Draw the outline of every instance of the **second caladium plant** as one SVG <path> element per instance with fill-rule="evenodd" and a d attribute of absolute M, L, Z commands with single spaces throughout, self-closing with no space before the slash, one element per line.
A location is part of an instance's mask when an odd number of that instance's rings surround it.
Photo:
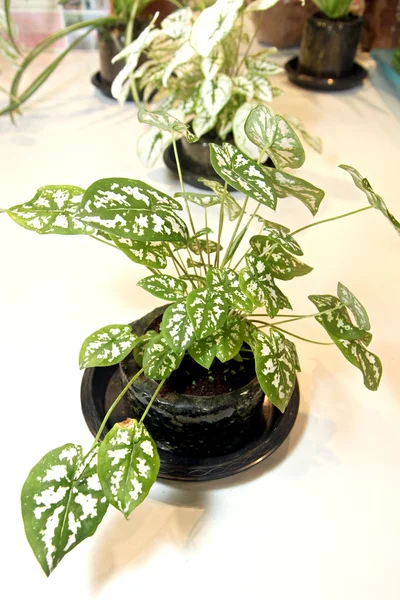
<path fill-rule="evenodd" d="M 85 189 L 70 185 L 41 187 L 31 200 L 4 211 L 20 226 L 41 234 L 85 235 L 121 251 L 132 261 L 148 268 L 150 273 L 137 283 L 142 289 L 167 303 L 158 332 L 150 330 L 138 337 L 127 324 L 110 324 L 92 333 L 84 342 L 79 355 L 80 368 L 114 366 L 132 353 L 139 369 L 132 377 L 110 408 L 90 450 L 85 454 L 77 444 L 67 444 L 46 454 L 31 471 L 22 489 L 22 510 L 27 538 L 45 573 L 49 575 L 66 553 L 95 532 L 110 503 L 127 517 L 146 497 L 157 476 L 160 463 L 156 444 L 143 424 L 146 416 L 170 375 L 179 368 L 186 355 L 207 370 L 214 361 L 222 363 L 252 355 L 259 384 L 272 404 L 284 412 L 291 398 L 300 366 L 296 341 L 324 345 L 334 344 L 347 360 L 361 371 L 365 386 L 372 391 L 378 388 L 382 372 L 381 361 L 369 348 L 372 339 L 368 315 L 362 304 L 347 286 L 339 282 L 334 293 L 314 293 L 308 297 L 315 308 L 310 314 L 298 315 L 290 313 L 295 302 L 282 291 L 280 282 L 307 275 L 313 268 L 303 261 L 300 233 L 319 224 L 371 209 L 377 209 L 400 234 L 400 224 L 368 182 L 356 169 L 342 164 L 367 199 L 366 205 L 351 212 L 312 223 L 294 231 L 269 217 L 282 198 L 290 195 L 299 200 L 315 217 L 324 196 L 323 191 L 305 180 L 286 172 L 286 167 L 297 168 L 304 162 L 304 149 L 288 121 L 261 105 L 253 109 L 246 120 L 245 133 L 260 150 L 256 161 L 231 144 L 210 145 L 211 161 L 216 172 L 226 184 L 204 181 L 211 190 L 205 194 L 186 192 L 181 178 L 182 190 L 173 197 L 139 180 L 123 178 L 100 179 Z M 142 374 L 156 382 L 156 388 L 143 413 L 114 426 L 101 441 L 107 419 L 122 397 Z M 141 119 L 150 119 L 159 130 L 174 139 L 176 132 L 187 132 L 186 126 L 166 113 L 149 114 L 142 110 Z M 317 320 L 327 340 L 314 340 L 290 331 L 290 322 Z M 204 211 L 204 222 L 196 229 L 191 212 L 192 203 Z M 233 234 L 223 249 L 221 243 L 226 211 Z M 219 207 L 218 227 L 214 233 L 208 211 L 213 206 Z M 254 222 L 260 222 L 260 231 L 248 239 L 249 226 Z M 261 166 L 264 155 L 271 156 L 277 169 Z M 228 184 L 242 195 L 235 197 L 227 191 Z"/>

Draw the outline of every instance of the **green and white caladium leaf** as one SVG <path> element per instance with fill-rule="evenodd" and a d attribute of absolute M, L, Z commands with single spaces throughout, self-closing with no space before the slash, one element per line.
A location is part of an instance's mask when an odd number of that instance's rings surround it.
<path fill-rule="evenodd" d="M 227 268 L 212 268 L 207 271 L 206 281 L 209 288 L 224 298 L 229 306 L 247 312 L 251 312 L 253 306 L 251 301 L 240 288 L 239 275 L 233 269 Z"/>
<path fill-rule="evenodd" d="M 278 65 L 266 59 L 266 56 L 255 54 L 257 55 L 248 56 L 245 61 L 248 70 L 259 75 L 268 76 L 277 74 L 281 73 L 285 70 Z"/>
<path fill-rule="evenodd" d="M 345 165 L 338 165 L 343 169 L 350 173 L 356 186 L 366 194 L 369 204 L 373 207 L 377 209 L 390 221 L 397 232 L 400 236 L 400 223 L 389 211 L 382 197 L 375 193 L 367 179 L 362 177 L 362 176 L 355 168 Z"/>
<path fill-rule="evenodd" d="M 158 335 L 156 331 L 152 330 L 148 330 L 147 332 L 140 337 L 133 351 L 134 359 L 141 368 L 143 365 L 143 357 L 148 341 L 152 338 Z"/>
<path fill-rule="evenodd" d="M 243 269 L 240 273 L 239 280 L 242 291 L 251 299 L 256 306 L 261 307 L 265 307 L 267 312 L 270 317 L 275 317 L 281 308 L 285 308 L 292 309 L 288 299 L 276 285 L 273 277 L 270 271 L 270 266 L 264 257 L 257 257 L 249 254 L 246 258 L 248 269 Z"/>
<path fill-rule="evenodd" d="M 84 190 L 78 187 L 63 185 L 58 186 L 52 185 L 42 187 L 37 191 L 33 199 L 28 202 L 14 206 L 6 211 L 9 216 L 19 225 L 27 229 L 35 231 L 41 234 L 64 234 L 68 235 L 77 234 L 90 234 L 94 232 L 93 228 L 82 222 L 76 216 L 77 211 L 82 201 Z"/>
<path fill-rule="evenodd" d="M 99 329 L 86 338 L 81 348 L 79 356 L 79 362 L 80 368 L 111 366 L 120 362 L 128 355 L 135 346 L 139 338 L 132 331 L 130 325 L 109 325 Z"/>
<path fill-rule="evenodd" d="M 209 56 L 213 50 L 231 30 L 238 16 L 240 10 L 245 0 L 217 0 L 213 5 L 202 11 L 193 26 L 190 42 L 197 53 L 204 57 Z"/>
<path fill-rule="evenodd" d="M 160 328 L 165 339 L 171 348 L 177 353 L 185 351 L 194 339 L 195 338 L 194 329 L 191 321 L 186 309 L 186 300 L 182 300 L 167 307 L 164 313 Z"/>
<path fill-rule="evenodd" d="M 161 380 L 169 377 L 179 366 L 185 353 L 181 352 L 177 353 L 173 351 L 162 334 L 158 334 L 158 335 L 151 337 L 146 346 L 143 356 L 143 366 L 145 375 L 150 379 Z"/>
<path fill-rule="evenodd" d="M 203 239 L 191 238 L 188 243 L 189 249 L 194 253 L 198 255 L 203 252 L 207 254 L 211 254 L 217 252 L 218 246 L 220 251 L 224 248 L 216 242 L 212 240 L 208 239 Z"/>
<path fill-rule="evenodd" d="M 291 253 L 299 256 L 303 255 L 303 252 L 297 241 L 290 234 L 290 229 L 280 224 L 270 221 L 259 216 L 257 216 L 258 220 L 264 224 L 263 235 L 273 242 L 278 244 Z M 262 253 L 261 248 L 256 249 L 258 253 Z"/>
<path fill-rule="evenodd" d="M 193 325 L 197 339 L 201 339 L 213 334 L 222 327 L 227 317 L 228 308 L 224 298 L 217 292 L 207 288 L 201 288 L 192 291 L 187 298 L 187 310 Z"/>
<path fill-rule="evenodd" d="M 170 132 L 160 130 L 153 128 L 151 128 L 138 138 L 137 149 L 138 155 L 142 163 L 149 168 L 153 167 L 156 162 L 163 152 L 171 143 L 171 136 Z"/>
<path fill-rule="evenodd" d="M 272 242 L 268 237 L 261 235 L 251 237 L 250 243 L 256 255 L 260 258 L 264 259 L 266 265 L 268 265 L 270 273 L 275 277 L 282 280 L 290 280 L 296 277 L 305 275 L 311 272 L 313 268 L 303 263 L 287 252 L 277 243 Z"/>
<path fill-rule="evenodd" d="M 220 204 L 221 200 L 219 196 L 211 194 L 206 194 L 186 192 L 179 192 L 175 194 L 175 198 L 181 198 L 188 201 L 203 207 L 206 208 L 215 205 Z"/>
<path fill-rule="evenodd" d="M 263 102 L 271 102 L 273 98 L 274 94 L 274 89 L 270 82 L 265 75 L 253 70 L 248 72 L 248 76 L 253 85 L 254 95 L 253 94 L 254 99 Z"/>
<path fill-rule="evenodd" d="M 366 349 L 362 341 L 354 340 L 348 340 L 340 339 L 328 331 L 328 334 L 332 340 L 348 361 L 362 371 L 364 378 L 364 385 L 370 390 L 374 391 L 378 389 L 382 373 L 382 364 L 378 356 Z"/>
<path fill-rule="evenodd" d="M 124 422 L 115 424 L 111 430 L 106 436 L 99 448 L 98 463 L 98 473 L 100 482 L 105 495 L 110 504 L 122 512 L 126 518 L 147 496 L 158 475 L 160 464 L 160 460 L 156 446 L 153 440 L 143 424 L 139 424 L 135 419 L 128 418 Z"/>
<path fill-rule="evenodd" d="M 313 216 L 316 214 L 325 195 L 325 192 L 321 189 L 313 185 L 307 181 L 280 170 L 267 167 L 263 168 L 268 174 L 273 182 L 276 193 L 281 198 L 289 196 L 292 196 L 298 199 L 309 209 Z"/>
<path fill-rule="evenodd" d="M 216 340 L 214 336 L 209 336 L 209 337 L 193 342 L 188 349 L 189 355 L 199 364 L 204 368 L 209 369 L 212 363 L 216 356 L 217 348 L 217 344 Z"/>
<path fill-rule="evenodd" d="M 168 112 L 162 110 L 150 112 L 141 107 L 138 112 L 138 120 L 142 123 L 155 127 L 160 130 L 183 135 L 186 137 L 189 143 L 197 142 L 197 137 L 191 133 L 187 125 Z"/>
<path fill-rule="evenodd" d="M 268 9 L 274 6 L 280 0 L 255 0 L 251 2 L 250 2 L 246 8 L 245 11 L 246 12 L 263 11 Z"/>
<path fill-rule="evenodd" d="M 370 323 L 368 315 L 366 310 L 361 303 L 348 288 L 339 282 L 338 284 L 337 291 L 339 300 L 349 308 L 352 313 L 359 328 L 366 330 L 370 330 Z"/>
<path fill-rule="evenodd" d="M 251 141 L 260 148 L 265 150 L 277 168 L 282 169 L 287 167 L 298 168 L 304 163 L 305 155 L 303 147 L 298 137 L 288 122 L 279 115 L 274 115 L 268 107 L 261 105 L 253 109 L 249 115 L 245 124 L 245 131 Z"/>
<path fill-rule="evenodd" d="M 270 335 L 264 334 L 262 338 L 259 338 L 256 348 L 254 352 L 255 358 L 257 378 L 268 399 L 282 412 L 284 412 L 291 398 L 294 388 L 296 380 L 296 365 L 293 361 L 293 347 L 288 345 L 285 336 L 277 330 L 271 329 Z"/>
<path fill-rule="evenodd" d="M 151 275 L 139 281 L 137 285 L 141 287 L 153 295 L 164 300 L 171 301 L 178 300 L 186 295 L 187 283 L 181 280 L 166 274 L 162 274 L 160 275 Z"/>
<path fill-rule="evenodd" d="M 244 154 L 255 160 L 258 160 L 260 156 L 260 149 L 250 140 L 246 134 L 244 127 L 247 120 L 248 116 L 255 106 L 258 104 L 257 101 L 244 102 L 236 111 L 234 116 L 232 125 L 235 144 Z"/>
<path fill-rule="evenodd" d="M 240 94 L 249 99 L 252 99 L 254 96 L 254 86 L 253 82 L 244 76 L 237 76 L 232 78 L 233 86 L 233 94 Z"/>
<path fill-rule="evenodd" d="M 217 115 L 212 116 L 207 112 L 203 109 L 198 111 L 194 119 L 192 120 L 191 125 L 194 133 L 198 139 L 210 131 L 214 128 L 217 122 Z"/>
<path fill-rule="evenodd" d="M 204 76 L 206 80 L 212 80 L 216 76 L 224 61 L 224 53 L 222 45 L 217 45 L 214 49 L 209 56 L 204 57 L 201 62 L 201 69 Z"/>
<path fill-rule="evenodd" d="M 315 317 L 318 322 L 322 325 L 327 332 L 333 334 L 335 337 L 346 340 L 364 340 L 368 344 L 372 338 L 370 333 L 353 325 L 349 316 L 346 308 L 338 298 L 330 295 L 310 295 L 309 298 L 317 308 L 321 314 Z"/>
<path fill-rule="evenodd" d="M 232 94 L 232 89 L 233 87 L 231 78 L 225 74 L 221 74 L 212 79 L 205 79 L 201 85 L 199 94 L 198 105 L 197 104 L 199 112 L 203 110 L 209 115 L 213 117 L 219 114 L 219 113 L 228 102 Z"/>
<path fill-rule="evenodd" d="M 193 13 L 191 7 L 186 7 L 179 10 L 174 11 L 161 22 L 161 29 L 168 37 L 175 40 L 179 40 L 187 35 L 190 30 Z"/>
<path fill-rule="evenodd" d="M 118 248 L 131 260 L 136 263 L 152 268 L 164 269 L 167 265 L 167 250 L 165 246 L 162 242 L 146 242 L 128 239 L 115 236 L 110 236 L 111 239 Z"/>
<path fill-rule="evenodd" d="M 323 147 L 322 141 L 320 137 L 310 134 L 306 129 L 304 125 L 298 118 L 292 116 L 284 115 L 284 117 L 291 126 L 296 129 L 296 131 L 300 133 L 306 143 L 318 153 L 322 153 Z"/>
<path fill-rule="evenodd" d="M 177 67 L 184 65 L 196 57 L 196 51 L 193 47 L 188 41 L 184 41 L 184 42 L 177 50 L 174 54 L 172 59 L 167 65 L 162 78 L 162 84 L 164 88 L 167 88 L 169 79 L 171 75 Z"/>
<path fill-rule="evenodd" d="M 210 144 L 210 156 L 212 165 L 215 171 L 229 184 L 235 189 L 251 197 L 261 203 L 275 210 L 277 201 L 275 191 L 270 178 L 256 162 L 245 155 L 240 150 L 225 142 L 222 146 L 214 144 Z"/>
<path fill-rule="evenodd" d="M 232 221 L 239 217 L 241 212 L 241 208 L 239 204 L 235 199 L 224 187 L 221 183 L 203 178 L 199 178 L 199 182 L 201 182 L 215 192 L 216 196 L 210 196 L 210 200 L 212 203 L 207 204 L 202 204 L 202 206 L 210 206 L 214 204 L 218 204 L 222 202 L 222 199 L 224 199 L 224 207 L 230 221 Z"/>
<path fill-rule="evenodd" d="M 37 559 L 47 576 L 51 573 L 65 555 L 86 538 L 94 534 L 106 511 L 108 506 L 97 475 L 97 445 L 83 458 L 81 446 L 66 444 L 47 453 L 31 470 L 23 486 L 21 494 L 21 506 L 26 536 Z"/>
<path fill-rule="evenodd" d="M 238 354 L 243 344 L 244 336 L 244 330 L 245 326 L 243 320 L 237 316 L 229 316 L 220 331 L 215 334 L 216 344 L 217 344 L 216 357 L 222 362 L 226 362 L 230 360 Z"/>

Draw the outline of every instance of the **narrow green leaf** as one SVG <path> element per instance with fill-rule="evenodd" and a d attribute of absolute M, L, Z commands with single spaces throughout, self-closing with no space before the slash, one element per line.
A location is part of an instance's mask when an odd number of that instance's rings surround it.
<path fill-rule="evenodd" d="M 306 181 L 293 175 L 280 170 L 267 167 L 263 168 L 271 178 L 277 195 L 281 198 L 292 196 L 300 200 L 310 211 L 314 217 L 317 212 L 326 193 L 321 189 Z"/>
<path fill-rule="evenodd" d="M 347 306 L 351 311 L 354 317 L 359 328 L 365 330 L 370 330 L 370 323 L 369 318 L 367 312 L 361 303 L 348 288 L 339 282 L 337 290 L 338 296 L 341 302 Z"/>
<path fill-rule="evenodd" d="M 241 8 L 245 0 L 217 0 L 212 6 L 204 9 L 196 20 L 192 29 L 190 43 L 197 53 L 204 57 L 209 56 L 213 50 L 228 34 L 231 30 L 238 16 L 240 8 Z"/>
<path fill-rule="evenodd" d="M 189 127 L 174 116 L 163 110 L 149 112 L 143 108 L 140 108 L 138 112 L 138 120 L 151 126 L 155 127 L 160 130 L 177 133 L 185 136 L 190 143 L 197 141 L 197 137 L 191 133 Z"/>
<path fill-rule="evenodd" d="M 135 346 L 139 338 L 132 331 L 131 327 L 126 325 L 108 325 L 96 331 L 85 340 L 81 348 L 79 356 L 79 364 L 81 369 L 91 367 L 111 366 L 120 362 L 128 355 Z"/>
<path fill-rule="evenodd" d="M 151 275 L 139 281 L 137 285 L 141 287 L 153 295 L 164 300 L 170 301 L 177 300 L 185 296 L 187 287 L 187 284 L 181 280 L 166 274 L 160 275 Z"/>
<path fill-rule="evenodd" d="M 179 192 L 175 194 L 175 198 L 181 198 L 188 201 L 203 207 L 206 208 L 215 205 L 220 204 L 221 200 L 219 196 L 211 194 L 206 194 L 186 192 Z"/>
<path fill-rule="evenodd" d="M 179 366 L 183 358 L 184 352 L 174 353 L 162 334 L 159 334 L 150 338 L 146 345 L 143 357 L 143 366 L 145 374 L 149 379 L 162 380 L 168 378 Z"/>
<path fill-rule="evenodd" d="M 161 331 L 165 339 L 171 348 L 177 353 L 185 351 L 191 343 L 195 337 L 193 325 L 186 310 L 186 299 L 166 307 L 161 324 Z"/>
<path fill-rule="evenodd" d="M 361 370 L 363 374 L 364 384 L 369 390 L 374 391 L 378 389 L 382 373 L 382 365 L 379 357 L 367 350 L 361 340 L 350 340 L 340 339 L 327 330 L 329 336 L 349 362 Z"/>
<path fill-rule="evenodd" d="M 325 312 L 319 316 L 315 317 L 317 321 L 321 324 L 328 333 L 333 335 L 338 338 L 346 340 L 362 340 L 366 338 L 368 344 L 370 340 L 370 334 L 364 330 L 354 326 L 349 316 L 346 308 L 338 298 L 330 295 L 310 295 L 309 298 L 317 308 L 319 312 Z"/>

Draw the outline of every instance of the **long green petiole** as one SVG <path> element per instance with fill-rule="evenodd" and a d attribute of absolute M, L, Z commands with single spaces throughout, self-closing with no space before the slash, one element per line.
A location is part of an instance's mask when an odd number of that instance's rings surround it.
<path fill-rule="evenodd" d="M 281 332 L 296 338 L 300 340 L 319 345 L 334 345 L 333 343 L 325 342 L 321 342 L 313 340 L 308 339 L 293 333 L 277 326 L 271 323 L 265 323 L 262 321 L 253 319 L 249 321 L 252 323 L 258 323 L 262 324 L 256 329 L 262 329 L 268 327 L 273 328 Z"/>
<path fill-rule="evenodd" d="M 163 386 L 166 380 L 167 379 L 163 379 L 159 384 L 156 389 L 145 410 L 139 422 L 139 425 L 143 422 L 153 403 L 157 397 L 157 396 L 159 392 Z"/>
<path fill-rule="evenodd" d="M 298 233 L 315 226 L 332 221 L 347 217 L 370 209 L 375 207 L 369 205 L 360 209 L 330 218 L 315 222 L 298 229 L 292 232 L 291 233 L 292 236 L 298 234 Z"/>
<path fill-rule="evenodd" d="M 216 255 L 214 265 L 215 267 L 219 267 L 220 259 L 220 246 L 223 227 L 224 217 L 225 201 L 227 190 L 227 182 L 225 182 L 223 194 L 221 201 L 220 207 L 218 232 L 217 247 Z"/>
<path fill-rule="evenodd" d="M 125 47 L 129 46 L 132 42 L 134 25 L 135 20 L 140 0 L 135 0 L 133 4 L 131 13 L 126 27 L 125 36 Z M 133 98 L 138 108 L 140 105 L 140 101 L 137 89 L 136 82 L 135 78 L 130 75 L 130 85 Z"/>

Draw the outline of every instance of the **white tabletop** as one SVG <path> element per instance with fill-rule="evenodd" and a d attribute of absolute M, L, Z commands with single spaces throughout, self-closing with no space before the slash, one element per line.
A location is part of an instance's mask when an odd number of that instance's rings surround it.
<path fill-rule="evenodd" d="M 51 599 L 161 598 L 179 600 L 189 598 L 272 598 L 276 600 L 398 600 L 400 580 L 398 558 L 400 527 L 400 374 L 399 275 L 400 239 L 378 211 L 371 211 L 310 230 L 298 237 L 305 252 L 304 261 L 316 268 L 310 275 L 285 284 L 296 311 L 312 312 L 308 293 L 334 293 L 339 279 L 361 299 L 369 311 L 374 337 L 371 349 L 383 359 L 384 375 L 378 393 L 364 389 L 361 374 L 334 349 L 299 342 L 301 406 L 299 415 L 290 437 L 271 458 L 243 474 L 215 482 L 194 484 L 156 482 L 147 500 L 127 520 L 110 508 L 96 535 L 68 554 L 47 581 L 25 540 L 19 505 L 20 488 L 30 468 L 49 450 L 70 441 L 88 448 L 92 441 L 81 414 L 78 352 L 83 339 L 97 328 L 112 322 L 128 322 L 160 303 L 135 285 L 147 271 L 105 246 L 84 237 L 39 236 L 19 228 L 4 215 L 0 215 L 0 334 L 2 429 L 2 487 L 1 496 L 3 568 L 2 585 L 8 597 Z M 25 107 L 15 127 L 4 117 L 0 119 L 0 207 L 8 207 L 31 199 L 39 185 L 69 183 L 85 187 L 102 176 L 129 176 L 141 179 L 172 193 L 179 187 L 160 160 L 152 171 L 139 164 L 135 147 L 140 128 L 131 105 L 121 107 L 99 95 L 88 81 L 97 67 L 97 54 L 76 50 Z M 361 88 L 334 94 L 312 93 L 293 87 L 282 74 L 276 80 L 286 93 L 274 102 L 275 111 L 295 115 L 325 142 L 322 156 L 308 149 L 306 164 L 299 174 L 327 191 L 318 218 L 325 218 L 361 207 L 366 201 L 346 173 L 335 167 L 343 162 L 354 166 L 366 177 L 396 215 L 400 216 L 398 191 L 400 123 L 380 92 L 367 80 Z M 297 228 L 309 222 L 309 213 L 297 200 L 285 199 L 271 218 Z M 322 329 L 314 322 L 307 331 L 317 339 L 325 339 Z M 8 68 L 1 64 L 2 84 Z M 292 328 L 305 334 L 304 324 Z"/>

